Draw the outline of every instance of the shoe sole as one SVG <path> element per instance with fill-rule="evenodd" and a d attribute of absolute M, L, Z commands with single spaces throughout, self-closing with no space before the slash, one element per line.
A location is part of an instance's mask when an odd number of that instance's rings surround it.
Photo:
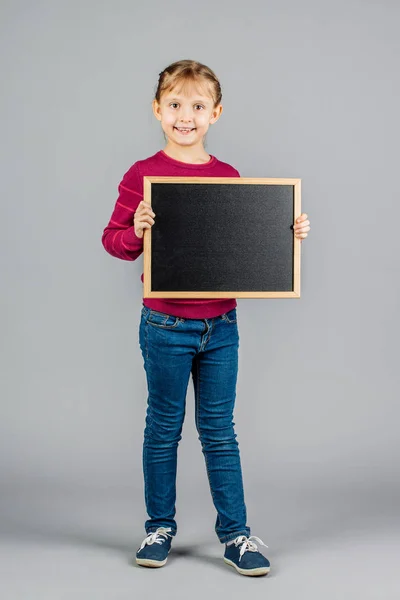
<path fill-rule="evenodd" d="M 138 558 L 136 556 L 136 562 L 138 565 L 155 568 L 164 566 L 166 564 L 168 557 L 161 561 L 156 560 L 152 559 Z M 170 553 L 171 549 L 168 551 L 168 555 Z"/>
<path fill-rule="evenodd" d="M 158 561 L 150 559 L 144 559 L 136 558 L 136 560 L 137 564 L 143 566 L 156 568 L 157 567 L 161 567 L 165 565 L 167 561 L 167 557 L 166 559 L 162 561 Z"/>
<path fill-rule="evenodd" d="M 224 557 L 224 562 L 231 566 L 233 566 L 239 573 L 243 575 L 252 576 L 267 575 L 270 571 L 270 567 L 260 567 L 252 569 L 242 569 L 239 567 L 232 561 Z"/>

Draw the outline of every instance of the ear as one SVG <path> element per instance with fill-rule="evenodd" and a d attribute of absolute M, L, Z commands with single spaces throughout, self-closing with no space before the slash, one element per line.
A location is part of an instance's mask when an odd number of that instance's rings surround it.
<path fill-rule="evenodd" d="M 152 102 L 152 106 L 153 112 L 156 118 L 160 121 L 161 121 L 160 106 L 156 99 L 155 98 Z"/>
<path fill-rule="evenodd" d="M 211 114 L 210 120 L 210 124 L 212 124 L 216 122 L 219 118 L 221 115 L 223 111 L 223 107 L 222 104 L 220 104 L 216 107 L 214 108 Z"/>

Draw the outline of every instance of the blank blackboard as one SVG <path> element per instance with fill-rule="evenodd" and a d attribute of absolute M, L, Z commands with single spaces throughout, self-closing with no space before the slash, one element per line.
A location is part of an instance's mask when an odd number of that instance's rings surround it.
<path fill-rule="evenodd" d="M 156 216 L 152 227 L 144 230 L 144 298 L 237 298 L 300 297 L 300 240 L 294 237 L 293 224 L 301 212 L 301 179 L 270 178 L 160 177 L 144 177 L 144 200 L 150 204 Z"/>

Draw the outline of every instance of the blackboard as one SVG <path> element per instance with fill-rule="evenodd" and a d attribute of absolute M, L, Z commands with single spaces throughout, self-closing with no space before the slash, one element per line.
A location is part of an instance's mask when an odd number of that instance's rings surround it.
<path fill-rule="evenodd" d="M 193 177 L 166 177 L 144 176 L 144 200 L 150 204 L 156 216 L 152 227 L 144 230 L 143 246 L 144 262 L 144 298 L 267 298 L 300 297 L 300 239 L 295 238 L 293 228 L 296 219 L 301 213 L 301 180 L 281 178 Z"/>

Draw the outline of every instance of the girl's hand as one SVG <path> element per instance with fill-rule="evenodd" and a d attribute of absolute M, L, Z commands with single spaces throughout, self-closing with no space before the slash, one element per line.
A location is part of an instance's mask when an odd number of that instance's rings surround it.
<path fill-rule="evenodd" d="M 154 220 L 155 214 L 152 210 L 151 205 L 143 200 L 139 204 L 136 211 L 134 215 L 134 227 L 135 233 L 137 237 L 142 238 L 144 234 L 144 229 L 151 228 L 155 221 Z"/>
<path fill-rule="evenodd" d="M 306 213 L 303 213 L 296 219 L 296 223 L 293 227 L 294 232 L 296 237 L 300 239 L 301 243 L 303 239 L 304 238 L 308 236 L 308 231 L 310 231 L 310 225 L 309 227 L 310 221 L 306 218 L 308 217 Z"/>

